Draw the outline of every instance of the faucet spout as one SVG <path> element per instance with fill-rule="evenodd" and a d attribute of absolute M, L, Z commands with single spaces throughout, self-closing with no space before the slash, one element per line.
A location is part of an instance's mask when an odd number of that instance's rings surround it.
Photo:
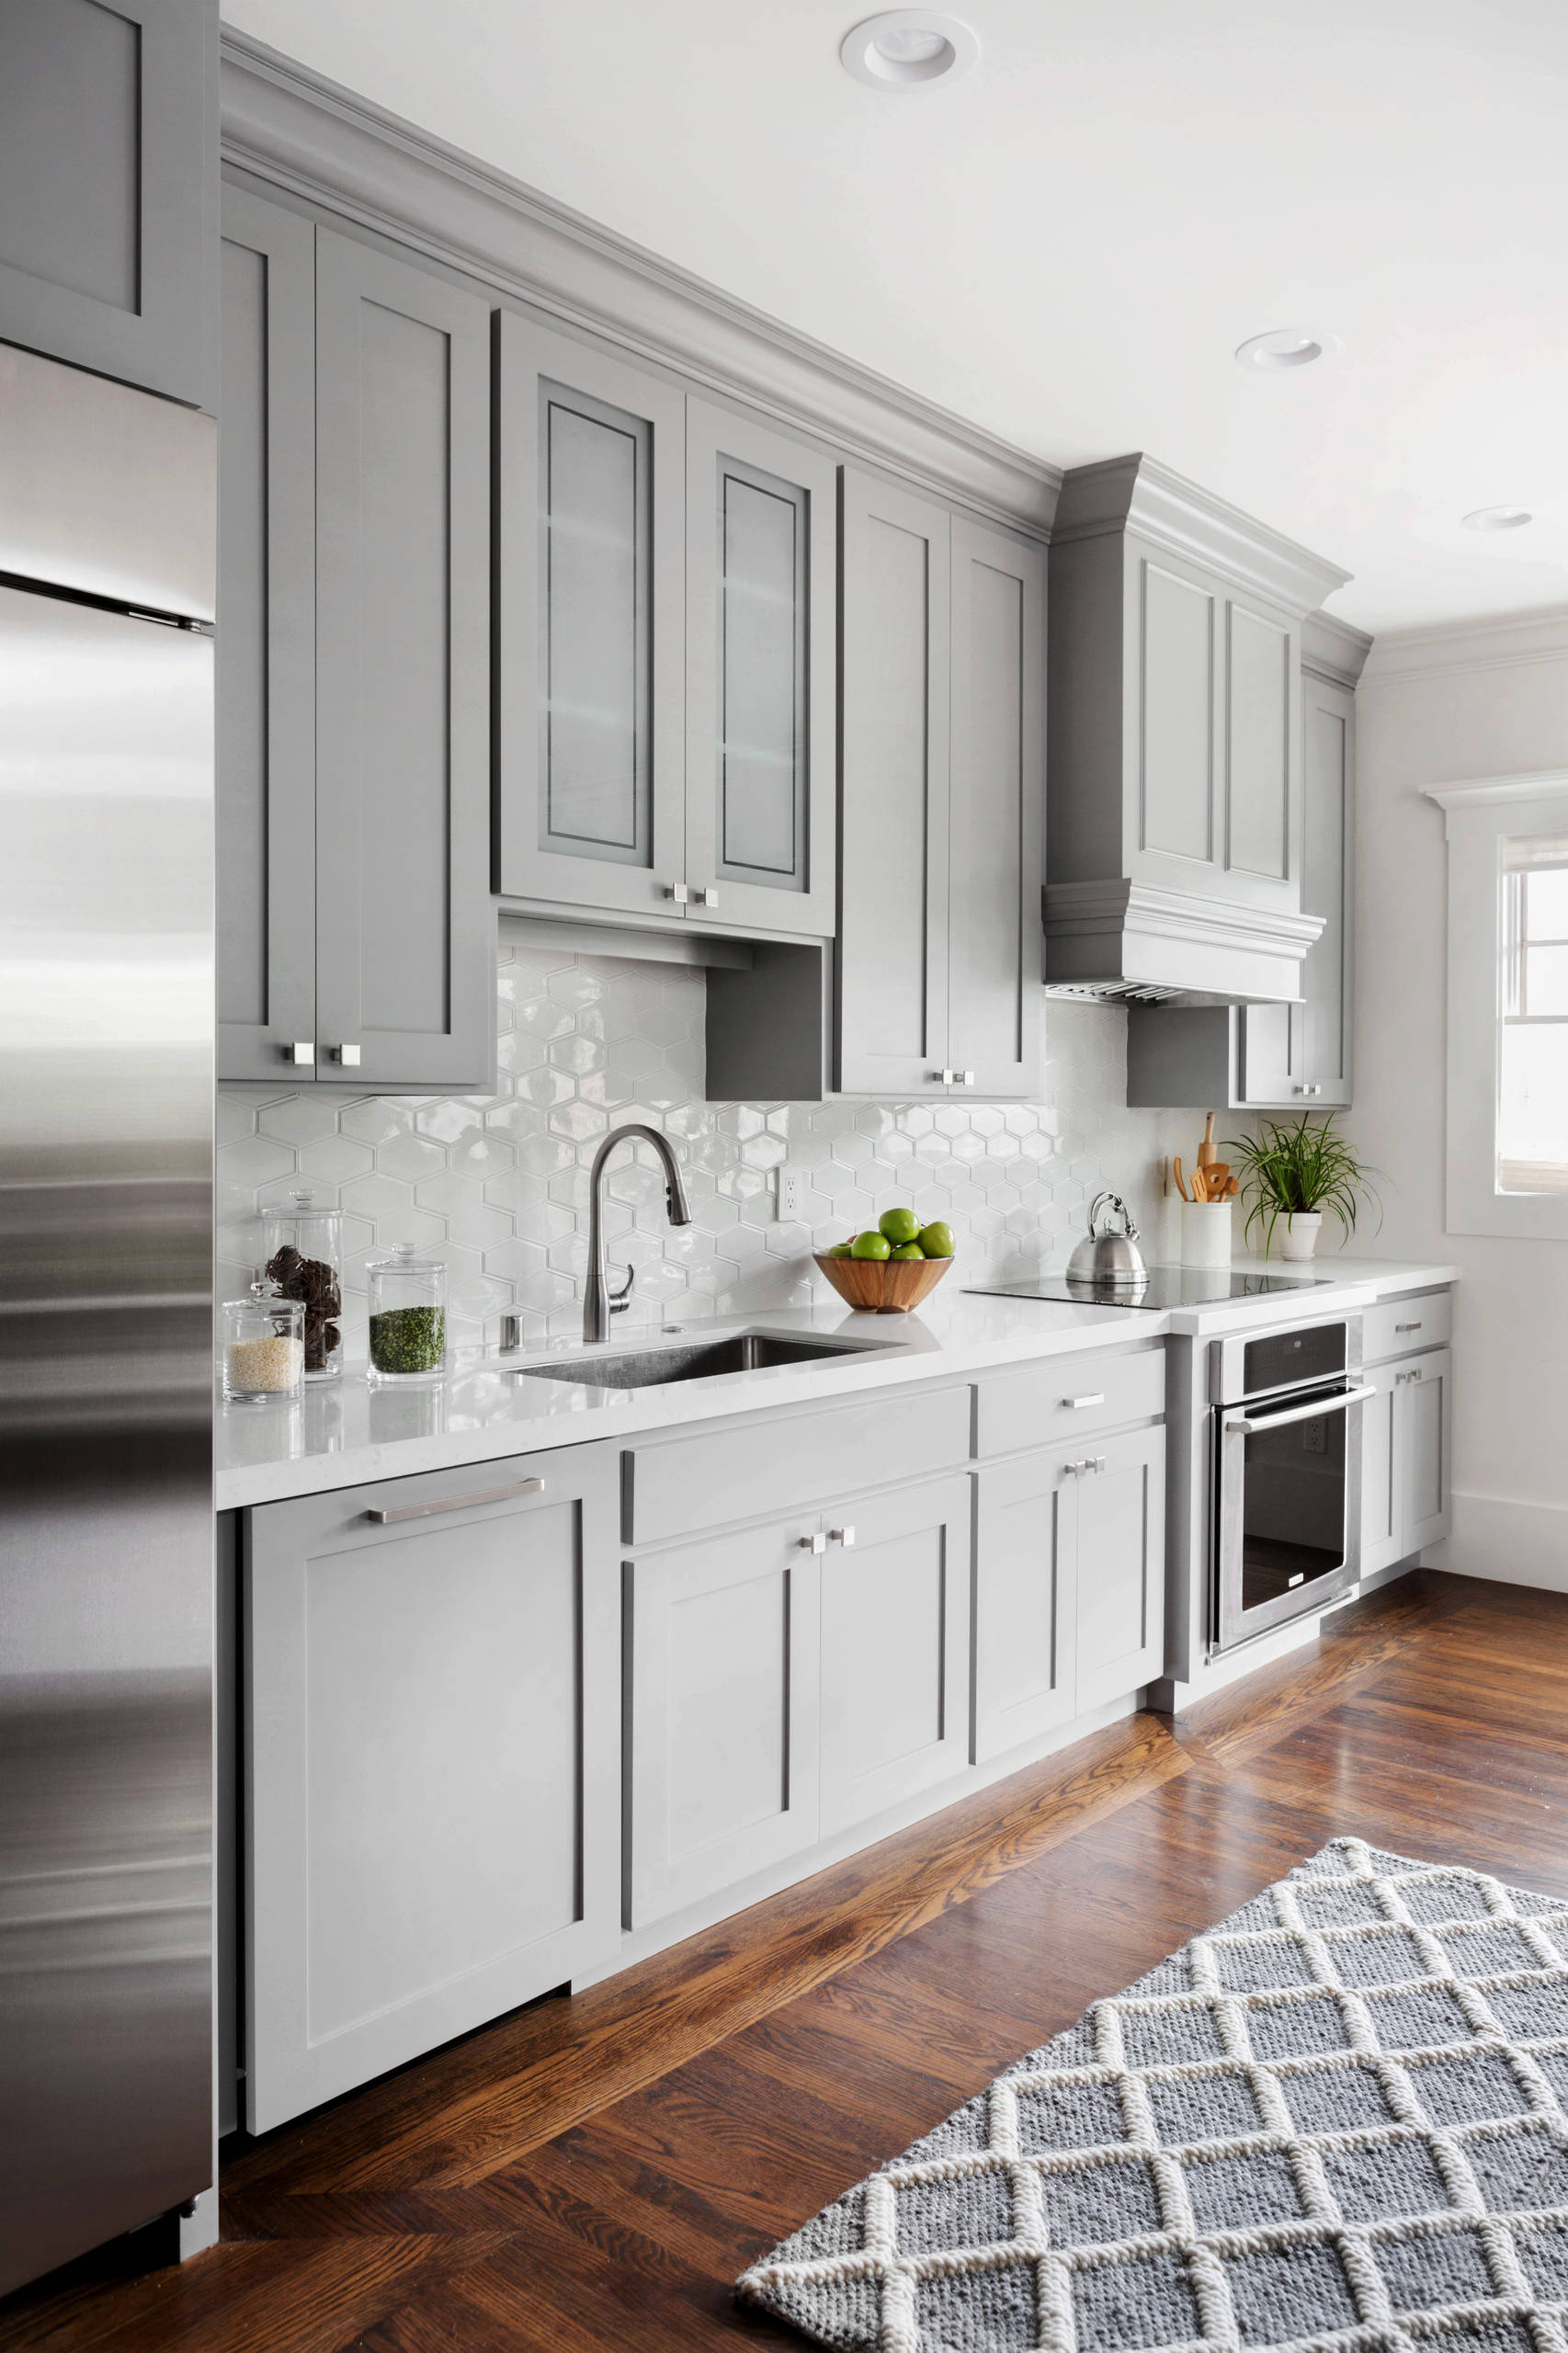
<path fill-rule="evenodd" d="M 590 1344 L 607 1339 L 613 1308 L 608 1288 L 603 1223 L 603 1185 L 605 1165 L 619 1144 L 631 1139 L 642 1140 L 651 1145 L 664 1166 L 668 1217 L 672 1226 L 686 1226 L 692 1222 L 680 1165 L 665 1135 L 644 1122 L 628 1122 L 608 1133 L 597 1151 L 589 1176 L 589 1222 L 584 1301 L 584 1341 Z M 615 1307 L 623 1303 L 631 1292 L 634 1269 L 622 1291 L 616 1295 Z"/>

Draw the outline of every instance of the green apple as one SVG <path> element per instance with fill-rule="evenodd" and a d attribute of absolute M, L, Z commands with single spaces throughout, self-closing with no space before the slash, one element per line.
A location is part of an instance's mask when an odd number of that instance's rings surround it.
<path fill-rule="evenodd" d="M 891 1258 L 894 1261 L 924 1261 L 926 1255 L 917 1241 L 912 1241 L 892 1248 Z"/>
<path fill-rule="evenodd" d="M 954 1256 L 956 1249 L 955 1238 L 949 1224 L 942 1221 L 936 1221 L 922 1229 L 918 1237 L 922 1255 L 931 1258 L 949 1258 Z"/>
<path fill-rule="evenodd" d="M 869 1230 L 857 1235 L 850 1246 L 850 1256 L 857 1260 L 886 1260 L 891 1256 L 892 1246 L 884 1234 L 876 1230 Z"/>
<path fill-rule="evenodd" d="M 895 1248 L 915 1243 L 920 1232 L 919 1219 L 912 1210 L 906 1207 L 896 1207 L 882 1213 L 879 1221 L 879 1230 Z"/>

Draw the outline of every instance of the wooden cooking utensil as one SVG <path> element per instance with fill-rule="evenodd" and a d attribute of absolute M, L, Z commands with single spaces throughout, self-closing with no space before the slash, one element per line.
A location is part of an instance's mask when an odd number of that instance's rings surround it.
<path fill-rule="evenodd" d="M 1204 1137 L 1198 1150 L 1197 1164 L 1199 1168 L 1206 1169 L 1215 1162 L 1217 1156 L 1214 1142 L 1215 1116 L 1211 1111 L 1207 1117 Z"/>
<path fill-rule="evenodd" d="M 1229 1178 L 1224 1189 L 1222 1198 L 1229 1199 L 1236 1198 L 1239 1191 L 1239 1179 L 1233 1174 Z"/>
<path fill-rule="evenodd" d="M 1206 1171 L 1199 1167 L 1195 1167 L 1192 1176 L 1192 1198 L 1195 1202 L 1205 1203 L 1210 1199 Z"/>
<path fill-rule="evenodd" d="M 1210 1199 L 1221 1198 L 1231 1174 L 1230 1164 L 1215 1161 L 1207 1165 L 1204 1171 Z"/>
<path fill-rule="evenodd" d="M 1173 1171 L 1178 1191 L 1184 1199 L 1189 1200 L 1193 1198 L 1184 1179 L 1182 1159 L 1177 1155 L 1173 1162 Z"/>

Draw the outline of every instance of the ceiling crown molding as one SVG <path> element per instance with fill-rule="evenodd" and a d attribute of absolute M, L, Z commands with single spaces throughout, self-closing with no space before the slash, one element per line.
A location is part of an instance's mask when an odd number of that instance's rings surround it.
<path fill-rule="evenodd" d="M 1127 455 L 1073 469 L 1064 475 L 1051 535 L 1055 544 L 1131 530 L 1165 551 L 1214 570 L 1300 615 L 1314 608 L 1352 575 L 1141 451 Z"/>
<path fill-rule="evenodd" d="M 1415 629 L 1379 633 L 1363 674 L 1368 684 L 1427 678 L 1568 659 L 1568 608 L 1560 606 L 1473 620 L 1431 624 Z"/>
<path fill-rule="evenodd" d="M 1432 801 L 1447 811 L 1493 807 L 1528 801 L 1568 798 L 1568 768 L 1517 773 L 1496 778 L 1457 780 L 1449 784 L 1423 789 L 1422 796 Z"/>
<path fill-rule="evenodd" d="M 1373 644 L 1372 637 L 1337 616 L 1320 610 L 1306 613 L 1301 627 L 1301 659 L 1304 667 L 1353 691 L 1358 683 Z"/>
<path fill-rule="evenodd" d="M 994 436 L 227 26 L 221 39 L 222 148 L 225 163 L 454 268 L 818 435 L 858 457 L 915 479 L 998 519 L 1049 537 L 1062 480 L 1060 470 Z"/>

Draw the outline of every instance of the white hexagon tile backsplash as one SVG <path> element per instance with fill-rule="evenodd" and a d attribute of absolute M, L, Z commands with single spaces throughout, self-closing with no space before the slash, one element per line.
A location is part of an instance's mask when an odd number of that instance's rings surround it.
<path fill-rule="evenodd" d="M 831 1298 L 807 1253 L 859 1229 L 898 1200 L 953 1224 L 964 1275 L 1026 1276 L 1062 1264 L 1097 1189 L 1123 1192 L 1160 1257 L 1161 1160 L 1195 1142 L 1193 1114 L 1131 1111 L 1124 1106 L 1125 1017 L 1118 1011 L 1048 1002 L 1040 1104 L 710 1104 L 703 1098 L 705 975 L 698 969 L 551 951 L 533 944 L 499 949 L 499 1083 L 494 1097 L 392 1097 L 221 1089 L 218 1110 L 219 1295 L 237 1296 L 257 1259 L 261 1218 L 304 1185 L 345 1212 L 347 1358 L 364 1360 L 364 1261 L 400 1241 L 414 1241 L 448 1262 L 453 1345 L 494 1341 L 502 1312 L 519 1308 L 528 1341 L 574 1336 L 579 1328 L 589 1163 L 609 1126 L 642 1119 L 677 1140 L 695 1222 L 668 1229 L 662 1180 L 647 1145 L 631 1146 L 608 1176 L 607 1225 L 611 1267 L 638 1268 L 626 1325 L 756 1311 Z M 777 1221 L 774 1171 L 787 1160 L 807 1178 L 805 1222 Z"/>

